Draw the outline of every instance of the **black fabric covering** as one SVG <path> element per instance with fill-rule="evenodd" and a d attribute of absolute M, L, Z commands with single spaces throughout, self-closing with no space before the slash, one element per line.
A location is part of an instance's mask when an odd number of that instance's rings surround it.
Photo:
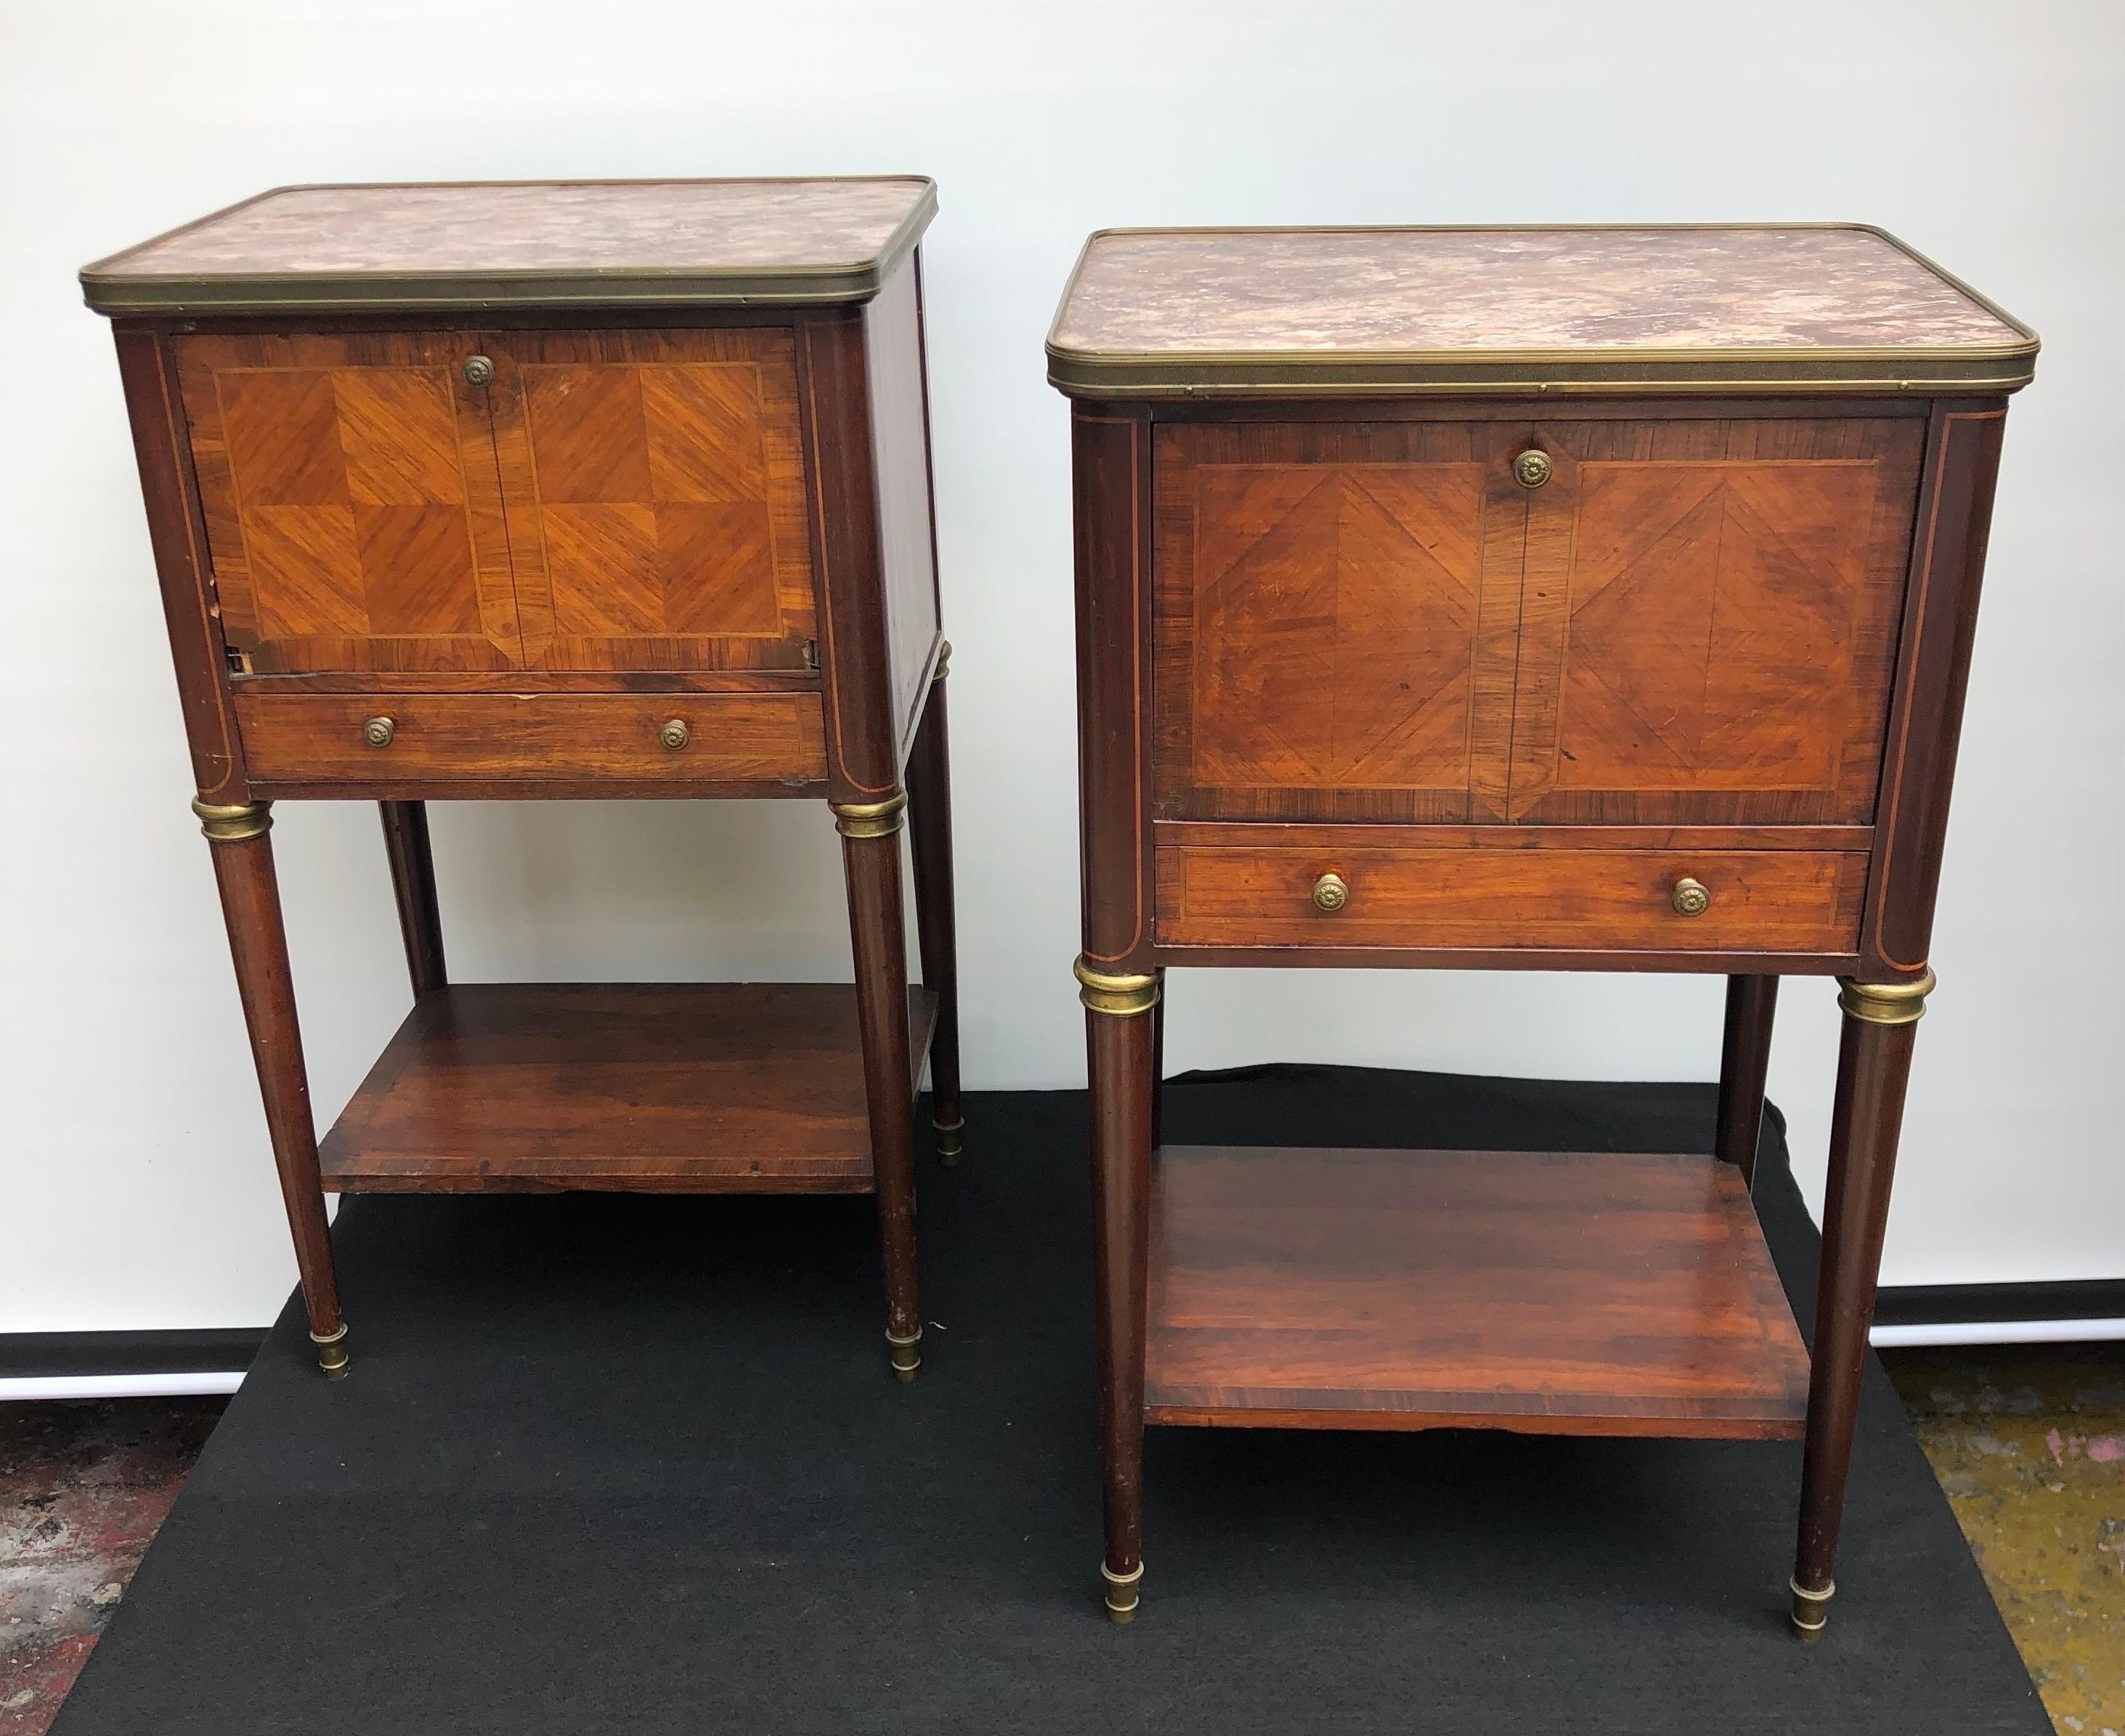
<path fill-rule="evenodd" d="M 1813 1648 L 1789 1638 L 1783 1617 L 1799 1460 L 1798 1445 L 1155 1429 L 1149 1434 L 1144 1610 L 1131 1629 L 1102 1619 L 1084 1097 L 1064 1092 L 977 1096 L 957 1171 L 921 1159 L 926 1366 L 912 1388 L 887 1373 L 869 1202 L 862 1199 L 360 1198 L 337 1229 L 351 1334 L 351 1379 L 325 1384 L 291 1305 L 213 1440 L 59 1723 L 60 1736 L 144 1733 L 953 1732 L 1426 1731 L 2041 1733 L 2047 1725 L 1971 1557 L 1878 1370 L 1870 1378 L 1829 1635 Z M 1532 1083 L 1336 1069 L 1278 1068 L 1180 1080 L 1168 1087 L 1167 1136 L 1177 1142 L 1637 1149 L 1706 1149 L 1711 1088 Z M 1770 1240 L 1806 1319 L 1816 1243 L 1777 1146 L 1758 1188 Z"/>

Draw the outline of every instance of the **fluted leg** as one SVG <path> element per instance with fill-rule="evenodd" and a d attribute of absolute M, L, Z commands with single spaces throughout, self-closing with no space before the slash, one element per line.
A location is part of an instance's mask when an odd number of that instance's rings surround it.
<path fill-rule="evenodd" d="M 1752 1185 L 1760 1135 L 1779 979 L 1775 976 L 1736 975 L 1728 977 L 1715 1149 L 1720 1159 L 1737 1165 L 1746 1184 Z"/>
<path fill-rule="evenodd" d="M 912 1380 L 920 1361 L 915 1253 L 912 1112 L 907 967 L 899 845 L 907 800 L 902 795 L 881 803 L 835 805 L 836 825 L 842 836 L 855 963 L 855 972 L 887 1305 L 887 1337 L 893 1371 L 902 1380 Z"/>
<path fill-rule="evenodd" d="M 218 807 L 195 800 L 193 808 L 209 840 L 270 1137 L 294 1245 L 311 1336 L 324 1375 L 336 1380 L 346 1374 L 348 1358 L 287 949 L 269 833 L 271 821 L 269 803 Z"/>
<path fill-rule="evenodd" d="M 942 649 L 907 767 L 912 810 L 911 834 L 922 981 L 938 998 L 937 1017 L 930 1049 L 932 1118 L 940 1161 L 949 1167 L 961 1155 L 964 1125 L 961 1097 L 957 966 L 949 779 L 949 753 L 945 682 L 951 650 L 948 643 Z"/>
<path fill-rule="evenodd" d="M 1086 1013 L 1091 1116 L 1100 1432 L 1103 1454 L 1105 1551 L 1101 1570 L 1109 1619 L 1127 1624 L 1137 1613 L 1143 1569 L 1141 1537 L 1147 1243 L 1153 1093 L 1152 1054 L 1159 981 L 1152 975 L 1110 975 L 1089 969 L 1081 959 L 1076 969 Z"/>
<path fill-rule="evenodd" d="M 1842 979 L 1840 1001 L 1844 1017 L 1832 1124 L 1795 1569 L 1792 1581 L 1793 1626 L 1803 1639 L 1816 1639 L 1824 1629 L 1852 1449 L 1915 1031 L 1935 980 L 1929 971 L 1915 983 L 1871 986 Z"/>

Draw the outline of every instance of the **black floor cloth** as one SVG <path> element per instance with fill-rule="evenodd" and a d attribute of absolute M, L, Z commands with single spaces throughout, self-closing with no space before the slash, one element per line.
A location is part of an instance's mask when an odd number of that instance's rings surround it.
<path fill-rule="evenodd" d="M 2048 1727 L 1976 1568 L 1878 1369 L 1870 1375 L 1828 1635 L 1805 1648 L 1785 1630 L 1798 1445 L 1154 1428 L 1148 1437 L 1144 1609 L 1130 1629 L 1102 1619 L 1084 1097 L 1061 1092 L 978 1095 L 956 1171 L 921 1159 L 926 1365 L 912 1387 L 888 1375 L 866 1199 L 359 1198 L 337 1228 L 354 1368 L 344 1384 L 322 1381 L 292 1304 L 220 1426 L 58 1723 L 59 1735 L 602 1732 L 1404 1732 L 2040 1733 Z M 1588 1149 L 1707 1149 L 1714 1100 L 1709 1087 L 1525 1083 L 1342 1069 L 1269 1068 L 1170 1084 L 1166 1136 L 1178 1142 Z M 1816 1243 L 1771 1130 L 1758 1191 L 1771 1243 L 1806 1319 Z"/>

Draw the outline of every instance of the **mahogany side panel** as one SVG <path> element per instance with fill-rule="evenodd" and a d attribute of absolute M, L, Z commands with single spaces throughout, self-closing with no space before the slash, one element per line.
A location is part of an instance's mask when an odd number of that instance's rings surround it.
<path fill-rule="evenodd" d="M 1150 750 L 1152 423 L 1142 410 L 1072 403 L 1083 951 L 1092 967 L 1110 973 L 1139 967 L 1152 939 Z"/>
<path fill-rule="evenodd" d="M 214 588 L 209 550 L 186 444 L 176 367 L 163 336 L 153 329 L 121 324 L 114 335 L 196 785 L 200 800 L 215 805 L 238 805 L 251 800 L 227 680 L 227 647 Z"/>
<path fill-rule="evenodd" d="M 913 261 L 894 273 L 865 310 L 865 340 L 872 439 L 875 456 L 886 631 L 898 758 L 904 763 L 921 719 L 939 641 L 940 606 L 924 350 L 916 266 Z"/>
<path fill-rule="evenodd" d="M 1926 968 L 2005 416 L 2003 401 L 1939 404 L 1932 424 L 1893 710 L 1889 721 L 1877 864 L 1863 927 L 1862 978 L 1877 982 L 1915 978 Z"/>

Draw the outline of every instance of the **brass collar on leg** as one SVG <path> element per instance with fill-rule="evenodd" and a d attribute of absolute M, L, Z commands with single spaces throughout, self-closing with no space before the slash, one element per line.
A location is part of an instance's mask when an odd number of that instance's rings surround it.
<path fill-rule="evenodd" d="M 1807 1590 L 1794 1579 L 1788 1581 L 1792 1594 L 1791 1621 L 1793 1628 L 1801 1639 L 1812 1640 L 1820 1636 L 1826 1625 L 1826 1605 L 1835 1592 L 1834 1581 L 1818 1591 Z"/>
<path fill-rule="evenodd" d="M 347 1371 L 349 1360 L 346 1344 L 347 1328 L 343 1322 L 334 1333 L 323 1336 L 313 1332 L 309 1335 L 316 1348 L 320 1368 L 327 1379 L 342 1379 Z"/>
<path fill-rule="evenodd" d="M 830 804 L 838 833 L 847 838 L 874 838 L 891 836 L 904 827 L 907 796 L 898 793 L 882 802 L 866 804 Z"/>
<path fill-rule="evenodd" d="M 1101 1562 L 1101 1573 L 1105 1586 L 1105 1603 L 1110 1620 L 1117 1625 L 1126 1625 L 1133 1620 L 1138 1606 L 1143 1569 L 1141 1563 L 1127 1574 L 1118 1574 Z"/>
<path fill-rule="evenodd" d="M 891 1366 L 897 1378 L 903 1382 L 912 1381 L 921 1362 L 919 1349 L 921 1331 L 919 1327 L 912 1335 L 906 1338 L 897 1337 L 889 1331 L 885 1334 L 889 1347 Z"/>
<path fill-rule="evenodd" d="M 1073 965 L 1073 973 L 1081 984 L 1080 1000 L 1090 1012 L 1124 1017 L 1148 1013 L 1157 1004 L 1161 993 L 1159 979 L 1154 974 L 1110 974 L 1091 969 L 1081 955 Z"/>
<path fill-rule="evenodd" d="M 227 805 L 209 804 L 195 798 L 191 805 L 200 822 L 203 833 L 212 843 L 241 842 L 262 835 L 271 827 L 271 802 Z"/>
<path fill-rule="evenodd" d="M 1840 978 L 1839 1005 L 1848 1017 L 1868 1022 L 1892 1026 L 1915 1023 L 1924 1016 L 1926 999 L 1936 985 L 1935 974 L 1929 969 L 1916 981 L 1892 984 L 1867 984 L 1849 978 Z"/>

